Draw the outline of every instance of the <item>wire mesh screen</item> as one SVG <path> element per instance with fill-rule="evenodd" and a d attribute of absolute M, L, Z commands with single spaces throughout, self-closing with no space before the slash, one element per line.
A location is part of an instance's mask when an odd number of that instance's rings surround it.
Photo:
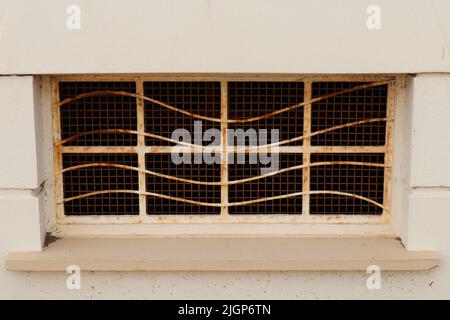
<path fill-rule="evenodd" d="M 68 198 L 99 191 L 114 190 L 138 190 L 138 175 L 136 171 L 108 166 L 93 166 L 68 171 L 63 173 L 63 178 L 64 198 Z M 93 195 L 85 198 L 77 199 L 65 203 L 64 208 L 65 215 L 135 215 L 139 214 L 139 196 L 135 194 L 125 193 L 116 193 L 112 192 L 110 193 Z M 137 154 L 69 154 L 63 154 L 63 168 L 68 168 L 88 164 L 113 164 L 124 165 L 132 167 L 137 167 Z"/>
<path fill-rule="evenodd" d="M 302 191 L 302 169 L 300 168 L 264 178 L 237 184 L 233 184 L 229 186 L 229 202 L 235 202 L 250 201 L 265 198 L 293 193 Z M 273 168 L 272 170 L 267 165 L 263 165 L 258 157 L 262 154 L 231 154 L 229 157 L 229 177 L 230 181 L 240 180 L 263 175 L 271 172 L 302 165 L 302 154 L 267 154 L 272 157 L 270 164 Z M 239 206 L 232 206 L 228 209 L 230 214 L 301 214 L 302 210 L 302 196 L 297 196 L 288 198 L 268 201 Z"/>
<path fill-rule="evenodd" d="M 184 163 L 177 164 L 179 160 L 173 161 L 171 154 L 146 154 L 146 168 L 148 170 L 168 175 L 179 178 L 207 182 L 220 182 L 221 177 L 220 168 L 220 164 L 207 164 L 203 162 L 196 164 L 203 156 L 201 153 L 195 153 L 188 155 L 189 160 L 185 159 Z M 147 175 L 146 182 L 147 191 L 174 197 L 210 204 L 221 204 L 221 189 L 220 185 L 204 185 L 185 182 L 163 178 L 151 175 Z M 147 213 L 150 215 L 161 215 L 188 214 L 192 215 L 207 214 L 220 214 L 220 207 L 214 207 L 194 204 L 156 197 L 147 196 Z"/>
<path fill-rule="evenodd" d="M 136 99 L 128 96 L 114 96 L 113 95 L 98 95 L 75 100 L 60 107 L 61 129 L 61 138 L 65 139 L 81 133 L 109 129 L 113 129 L 136 130 L 137 123 L 136 106 Z M 131 93 L 135 93 L 136 87 L 134 82 L 61 82 L 59 86 L 60 99 L 73 98 L 78 95 L 91 92 L 108 90 L 115 91 L 123 91 Z M 137 139 L 136 135 L 125 133 L 95 133 L 82 136 L 70 141 L 65 145 L 72 146 L 128 146 L 137 144 Z"/>
<path fill-rule="evenodd" d="M 342 94 L 322 100 L 313 104 L 312 109 L 312 119 L 311 128 L 312 132 L 321 130 L 353 122 L 364 120 L 385 118 L 387 110 L 387 85 L 382 85 L 359 90 Z M 312 137 L 310 144 L 320 146 L 380 146 L 385 144 L 386 125 L 386 121 L 376 121 L 378 122 L 365 123 L 336 130 Z M 312 94 L 313 98 L 340 91 L 364 84 L 357 82 L 314 82 L 312 85 Z"/>
<path fill-rule="evenodd" d="M 66 216 L 95 215 L 139 215 L 139 221 L 155 221 L 172 215 L 195 216 L 202 215 L 221 216 L 219 221 L 238 221 L 243 214 L 245 221 L 256 216 L 275 215 L 274 219 L 281 219 L 284 214 L 290 219 L 333 218 L 326 215 L 382 215 L 385 211 L 384 203 L 389 203 L 390 163 L 389 129 L 388 84 L 347 81 L 229 81 L 220 79 L 212 81 L 148 81 L 132 78 L 128 81 L 61 81 L 58 88 L 60 100 L 55 103 L 59 110 L 60 119 L 56 123 L 55 166 L 62 170 L 56 173 L 63 190 L 57 190 L 57 198 Z M 176 130 L 184 131 L 184 142 L 206 146 L 214 142 L 203 138 L 208 129 L 229 129 L 227 145 L 214 140 L 217 154 L 202 153 L 200 149 L 185 147 L 179 152 L 167 147 L 175 144 L 160 137 L 171 138 Z M 283 148 L 266 154 L 264 149 L 249 150 L 235 149 L 230 146 L 271 144 L 280 141 Z M 304 98 L 323 98 L 313 104 Z M 304 132 L 312 132 L 312 138 L 304 140 Z M 220 157 L 228 157 L 225 164 L 220 163 Z M 200 120 L 197 116 L 211 118 Z"/>
<path fill-rule="evenodd" d="M 304 82 L 228 82 L 228 119 L 246 119 L 265 115 L 299 103 L 303 102 L 304 90 Z M 232 130 L 254 131 L 260 135 L 262 129 L 269 130 L 268 143 L 270 143 L 271 137 L 270 130 L 278 130 L 279 134 L 279 140 L 285 140 L 302 135 L 303 131 L 303 108 L 297 108 L 292 110 L 268 117 L 260 120 L 244 123 L 233 123 L 228 125 L 228 128 Z M 303 141 L 296 141 L 286 145 L 301 145 Z M 231 144 L 238 144 L 236 139 L 228 142 Z M 247 138 L 247 145 L 250 138 Z M 261 142 L 261 138 L 257 141 Z"/>
<path fill-rule="evenodd" d="M 310 172 L 311 186 L 311 190 L 339 191 L 359 195 L 373 200 L 379 203 L 383 203 L 384 177 L 384 168 L 361 165 L 354 165 L 337 164 L 331 165 L 312 167 Z M 314 194 L 310 196 L 310 214 L 354 214 L 377 215 L 382 214 L 382 208 L 363 200 L 341 195 L 321 194 Z M 335 154 L 311 154 L 311 163 L 340 161 L 364 163 L 373 163 L 384 164 L 384 154 L 359 154 L 337 153 Z"/>
<path fill-rule="evenodd" d="M 148 97 L 191 113 L 209 117 L 220 118 L 220 105 L 221 99 L 220 82 L 144 82 L 144 95 Z M 202 137 L 205 130 L 212 128 L 220 129 L 220 123 L 203 120 L 166 108 L 153 102 L 145 101 L 145 132 L 154 133 L 170 138 L 175 130 L 186 130 L 189 134 L 192 143 L 202 145 L 208 145 L 213 141 L 202 141 Z M 164 146 L 173 145 L 173 143 L 156 139 L 150 137 L 146 137 L 146 144 L 154 146 Z M 197 126 L 193 125 L 197 122 Z"/>

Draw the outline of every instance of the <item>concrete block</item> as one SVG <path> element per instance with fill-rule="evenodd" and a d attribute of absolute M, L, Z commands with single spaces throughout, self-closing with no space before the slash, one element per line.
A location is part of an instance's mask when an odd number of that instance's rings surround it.
<path fill-rule="evenodd" d="M 412 149 L 411 160 L 411 186 L 415 187 L 422 186 L 450 186 L 450 76 L 419 76 L 414 79 L 413 94 L 412 138 L 411 145 Z"/>
<path fill-rule="evenodd" d="M 41 250 L 41 235 L 39 209 L 39 198 L 25 192 L 13 191 L 0 191 L 0 212 L 2 221 L 0 224 L 0 232 L 1 236 L 0 247 L 0 252 L 5 252 L 17 250 L 20 251 L 37 250 Z"/>
<path fill-rule="evenodd" d="M 415 189 L 409 197 L 410 203 L 409 207 L 408 240 L 407 247 L 411 250 L 421 250 L 426 248 L 428 250 L 437 250 L 441 252 L 449 252 L 449 240 L 447 236 L 450 225 L 450 189 Z"/>
<path fill-rule="evenodd" d="M 21 77 L 11 76 L 0 77 L 0 144 L 1 148 L 0 167 L 0 189 L 11 188 L 37 188 L 38 184 L 38 174 L 36 148 L 35 107 L 33 77 L 29 76 Z"/>

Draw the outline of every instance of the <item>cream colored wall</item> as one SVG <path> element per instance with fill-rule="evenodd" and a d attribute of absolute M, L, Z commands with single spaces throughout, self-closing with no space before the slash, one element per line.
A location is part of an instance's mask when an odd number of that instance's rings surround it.
<path fill-rule="evenodd" d="M 0 144 L 3 150 L 0 165 L 0 298 L 450 298 L 450 158 L 449 152 L 450 124 L 449 13 L 449 1 L 378 1 L 383 12 L 382 29 L 376 33 L 365 29 L 365 8 L 374 1 L 347 1 L 345 6 L 331 1 L 220 1 L 216 0 L 164 1 L 147 1 L 135 6 L 128 2 L 77 1 L 82 9 L 82 29 L 78 32 L 65 30 L 65 1 L 10 1 L 0 0 L 0 74 L 95 73 L 112 72 L 234 72 L 344 73 L 407 72 L 433 71 L 441 74 L 422 73 L 406 82 L 404 111 L 395 114 L 405 130 L 394 133 L 401 136 L 402 145 L 395 149 L 407 159 L 398 164 L 396 182 L 403 187 L 396 222 L 400 235 L 410 249 L 433 249 L 441 252 L 442 262 L 439 268 L 425 272 L 397 272 L 383 273 L 382 290 L 368 290 L 365 285 L 367 275 L 362 272 L 221 272 L 82 273 L 82 291 L 70 291 L 65 287 L 66 275 L 62 273 L 25 273 L 5 271 L 4 260 L 7 252 L 21 250 L 39 250 L 42 239 L 43 212 L 47 206 L 39 200 L 40 185 L 46 173 L 35 169 L 45 167 L 45 147 L 42 143 L 40 123 L 48 123 L 41 101 L 38 76 L 0 76 Z"/>
<path fill-rule="evenodd" d="M 446 0 L 348 0 L 344 1 L 326 0 L 313 1 L 285 0 L 120 0 L 44 0 L 38 1 L 16 0 L 0 0 L 0 74 L 108 73 L 171 72 L 224 72 L 313 73 L 450 72 L 450 2 Z M 73 3 L 81 8 L 81 30 L 66 29 L 66 7 Z M 381 8 L 381 29 L 371 30 L 366 28 L 367 7 L 374 4 Z"/>

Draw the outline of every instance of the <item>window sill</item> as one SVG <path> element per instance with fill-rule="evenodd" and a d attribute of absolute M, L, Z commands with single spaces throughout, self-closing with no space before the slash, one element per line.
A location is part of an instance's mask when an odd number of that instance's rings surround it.
<path fill-rule="evenodd" d="M 390 238 L 270 237 L 228 237 L 179 238 L 86 238 L 80 239 L 70 238 L 58 240 L 39 252 L 12 252 L 7 255 L 6 268 L 11 271 L 66 271 L 67 266 L 76 265 L 83 271 L 190 271 L 194 270 L 205 271 L 283 270 L 365 270 L 370 265 L 377 265 L 383 270 L 426 270 L 439 265 L 439 254 L 433 251 L 409 251 L 403 247 L 400 241 Z"/>

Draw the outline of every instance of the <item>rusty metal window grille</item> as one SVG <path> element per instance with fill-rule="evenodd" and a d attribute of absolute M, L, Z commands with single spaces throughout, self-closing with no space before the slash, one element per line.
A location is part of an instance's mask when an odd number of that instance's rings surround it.
<path fill-rule="evenodd" d="M 107 78 L 107 80 L 90 78 L 76 79 L 55 78 L 53 82 L 53 120 L 55 148 L 55 187 L 58 221 L 62 223 L 97 216 L 131 223 L 180 221 L 173 217 L 183 217 L 189 222 L 320 222 L 365 221 L 388 222 L 390 214 L 394 78 L 366 79 L 361 77 L 282 79 L 211 77 L 207 79 L 150 77 Z M 207 141 L 184 143 L 179 151 L 201 159 L 206 150 L 219 157 L 220 163 L 209 164 L 205 163 L 175 164 L 170 157 L 176 142 L 170 136 L 175 129 L 185 129 L 194 136 L 212 128 L 221 131 L 221 138 L 212 148 Z M 229 129 L 279 130 L 279 141 L 268 140 L 261 146 L 237 145 L 226 137 Z M 261 163 L 249 161 L 250 157 L 266 151 L 277 154 L 275 171 L 261 174 Z M 197 132 L 196 121 L 201 121 L 201 132 Z M 243 164 L 235 160 L 239 157 L 245 160 Z"/>

